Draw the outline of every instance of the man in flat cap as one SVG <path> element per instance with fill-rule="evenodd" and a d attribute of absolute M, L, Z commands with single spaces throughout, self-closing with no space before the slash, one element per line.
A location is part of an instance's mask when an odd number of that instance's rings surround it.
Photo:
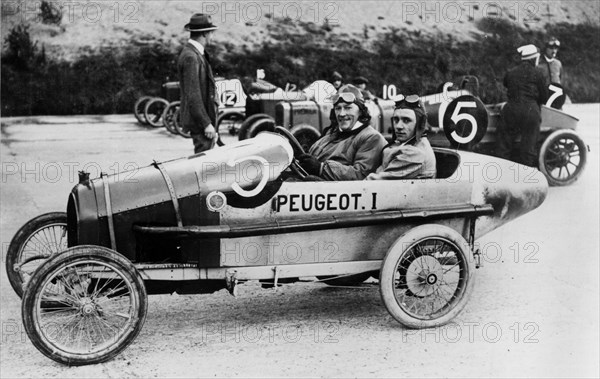
<path fill-rule="evenodd" d="M 513 148 L 519 135 L 521 136 L 521 142 L 519 148 L 519 162 L 528 166 L 537 167 L 537 151 L 536 146 L 540 131 L 541 117 L 541 106 L 547 98 L 547 91 L 544 78 L 540 71 L 536 69 L 540 54 L 534 45 L 530 44 L 519 47 L 517 50 L 521 57 L 521 63 L 512 69 L 508 71 L 504 79 L 504 85 L 507 89 L 508 100 L 501 113 L 503 121 L 498 133 L 498 157 L 509 159 Z"/>
<path fill-rule="evenodd" d="M 185 25 L 185 30 L 190 32 L 190 38 L 180 54 L 178 60 L 178 71 L 180 83 L 181 105 L 180 103 L 181 120 L 183 129 L 190 131 L 194 146 L 194 154 L 211 149 L 214 145 L 218 136 L 215 128 L 218 103 L 215 82 L 209 58 L 205 48 L 210 42 L 211 34 L 218 28 L 212 24 L 210 16 L 198 13 L 192 16 L 189 23 Z"/>

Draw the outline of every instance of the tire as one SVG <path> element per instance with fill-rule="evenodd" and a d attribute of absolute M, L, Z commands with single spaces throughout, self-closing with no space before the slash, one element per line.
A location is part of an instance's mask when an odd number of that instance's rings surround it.
<path fill-rule="evenodd" d="M 337 278 L 329 276 L 318 276 L 317 278 L 327 285 L 338 286 L 355 286 L 359 285 L 366 280 L 371 276 L 371 272 L 365 272 L 363 273 L 355 274 L 346 276 L 338 277 Z M 333 279 L 327 279 L 331 277 Z"/>
<path fill-rule="evenodd" d="M 380 272 L 380 288 L 382 300 L 390 314 L 403 325 L 410 328 L 427 328 L 440 326 L 446 324 L 462 311 L 471 296 L 474 282 L 472 278 L 474 270 L 473 259 L 466 252 L 471 250 L 464 238 L 453 229 L 440 225 L 429 224 L 413 228 L 397 240 L 387 253 Z"/>
<path fill-rule="evenodd" d="M 320 133 L 313 127 L 307 124 L 300 124 L 291 130 L 292 135 L 296 138 L 306 153 L 309 151 L 311 146 L 321 137 Z"/>
<path fill-rule="evenodd" d="M 83 365 L 104 362 L 116 356 L 128 346 L 140 332 L 147 314 L 147 296 L 143 281 L 133 264 L 115 251 L 99 246 L 84 245 L 71 248 L 43 263 L 33 276 L 25 291 L 22 304 L 22 316 L 26 333 L 35 347 L 43 354 L 54 361 L 69 365 Z"/>
<path fill-rule="evenodd" d="M 220 136 L 226 132 L 233 136 L 237 134 L 241 127 L 243 123 L 244 119 L 244 115 L 240 113 L 234 112 L 236 113 L 225 113 L 221 114 L 217 117 L 216 126 L 217 130 Z M 222 129 L 226 127 L 226 130 Z"/>
<path fill-rule="evenodd" d="M 36 217 L 28 221 L 20 228 L 12 239 L 9 245 L 6 258 L 6 269 L 8 278 L 12 287 L 18 296 L 22 297 L 24 291 L 23 286 L 28 282 L 30 277 L 43 261 L 67 249 L 67 216 L 65 212 L 49 212 Z"/>
<path fill-rule="evenodd" d="M 143 125 L 148 125 L 148 120 L 146 119 L 145 112 L 145 108 L 148 101 L 154 97 L 148 96 L 143 96 L 137 100 L 134 106 L 134 114 L 139 123 Z"/>
<path fill-rule="evenodd" d="M 183 130 L 183 127 L 181 122 L 180 111 L 181 108 L 179 108 L 175 111 L 174 120 L 174 126 L 177 133 L 181 136 L 185 138 L 191 138 L 191 132 L 187 130 Z"/>
<path fill-rule="evenodd" d="M 145 116 L 147 120 L 148 124 L 154 127 L 163 127 L 163 121 L 162 116 L 165 110 L 168 106 L 169 102 L 164 99 L 156 97 L 149 100 L 146 104 L 144 111 Z"/>
<path fill-rule="evenodd" d="M 178 110 L 180 106 L 180 101 L 174 101 L 169 104 L 165 110 L 162 116 L 163 123 L 166 129 L 171 133 L 177 135 L 179 134 L 176 129 L 175 122 L 175 118 L 180 116 Z"/>
<path fill-rule="evenodd" d="M 249 128 L 258 120 L 260 120 L 264 118 L 268 118 L 273 119 L 269 115 L 262 113 L 258 113 L 260 114 L 255 114 L 248 117 L 244 120 L 239 130 L 238 137 L 239 140 L 244 140 L 250 138 L 249 133 Z"/>
<path fill-rule="evenodd" d="M 254 121 L 249 127 L 247 133 L 248 138 L 254 138 L 259 134 L 266 131 L 273 132 L 275 128 L 275 124 L 274 120 L 270 117 L 267 117 Z"/>
<path fill-rule="evenodd" d="M 552 132 L 544 141 L 540 149 L 538 160 L 539 169 L 546 177 L 550 186 L 563 186 L 570 185 L 578 179 L 585 167 L 587 159 L 587 146 L 574 130 L 564 129 Z"/>

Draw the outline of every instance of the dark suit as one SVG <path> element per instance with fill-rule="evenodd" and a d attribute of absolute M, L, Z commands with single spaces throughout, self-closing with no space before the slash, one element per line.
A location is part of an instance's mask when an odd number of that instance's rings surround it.
<path fill-rule="evenodd" d="M 507 89 L 508 100 L 501 113 L 503 122 L 498 134 L 498 156 L 509 160 L 516 139 L 520 134 L 521 140 L 519 147 L 520 157 L 520 163 L 533 167 L 537 167 L 537 141 L 539 136 L 541 120 L 541 105 L 547 97 L 546 86 L 542 75 L 530 62 L 524 61 L 509 71 L 504 78 L 504 84 Z"/>
<path fill-rule="evenodd" d="M 180 115 L 183 128 L 190 131 L 194 142 L 194 151 L 197 153 L 210 149 L 213 145 L 213 141 L 205 137 L 204 130 L 209 124 L 216 126 L 217 104 L 215 100 L 216 88 L 210 64 L 206 57 L 200 54 L 198 50 L 189 42 L 184 47 L 179 56 L 178 63 L 178 71 L 180 83 L 181 102 L 180 107 Z"/>

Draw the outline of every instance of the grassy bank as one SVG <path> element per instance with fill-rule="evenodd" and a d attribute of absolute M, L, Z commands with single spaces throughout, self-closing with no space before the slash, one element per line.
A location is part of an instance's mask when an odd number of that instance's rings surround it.
<path fill-rule="evenodd" d="M 246 50 L 226 45 L 213 46 L 213 61 L 218 75 L 227 77 L 252 78 L 259 67 L 266 71 L 268 80 L 283 87 L 288 82 L 302 87 L 318 79 L 328 79 L 335 69 L 348 78 L 360 75 L 370 78 L 370 90 L 380 97 L 384 84 L 395 84 L 402 93 L 426 94 L 436 92 L 441 83 L 467 74 L 478 76 L 480 83 L 480 95 L 486 103 L 502 101 L 504 97 L 501 83 L 506 70 L 515 64 L 515 48 L 522 44 L 531 43 L 541 46 L 548 35 L 554 35 L 563 43 L 559 55 L 566 72 L 565 87 L 573 102 L 600 102 L 600 27 L 591 25 L 560 24 L 548 26 L 544 32 L 528 31 L 501 19 L 483 19 L 478 26 L 482 33 L 469 42 L 456 41 L 451 35 L 426 36 L 401 29 L 393 29 L 383 34 L 373 35 L 366 25 L 362 34 L 353 36 L 335 34 L 330 29 L 312 24 L 293 24 L 285 20 L 271 25 L 268 32 L 279 42 L 250 50 Z M 42 48 L 29 38 L 27 28 L 20 28 L 7 36 L 2 57 L 1 92 L 2 116 L 131 113 L 134 102 L 142 95 L 160 95 L 160 86 L 168 79 L 177 81 L 176 60 L 180 46 L 159 44 L 124 48 L 106 48 L 81 52 L 80 58 L 73 62 L 56 61 L 48 58 Z"/>

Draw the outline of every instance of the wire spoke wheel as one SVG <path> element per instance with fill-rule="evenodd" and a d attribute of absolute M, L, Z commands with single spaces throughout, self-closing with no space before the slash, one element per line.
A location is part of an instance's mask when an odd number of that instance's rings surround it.
<path fill-rule="evenodd" d="M 50 212 L 31 219 L 20 228 L 11 241 L 7 252 L 6 267 L 8 279 L 17 295 L 21 297 L 23 293 L 23 286 L 27 284 L 31 276 L 35 271 L 44 261 L 57 254 L 67 249 L 67 217 L 65 212 Z"/>
<path fill-rule="evenodd" d="M 464 308 L 472 290 L 472 263 L 466 253 L 470 249 L 462 236 L 452 229 L 439 225 L 424 225 L 413 229 L 399 239 L 389 251 L 382 266 L 380 282 L 382 298 L 390 314 L 403 325 L 414 328 L 434 327 L 447 323 Z"/>
<path fill-rule="evenodd" d="M 146 316 L 147 306 L 147 298 L 143 282 L 133 264 L 112 250 L 95 246 L 80 246 L 70 249 L 43 264 L 33 277 L 25 292 L 22 307 L 23 318 L 26 331 L 32 342 L 42 353 L 55 361 L 71 365 L 91 364 L 109 360 L 127 347 L 140 331 Z"/>
<path fill-rule="evenodd" d="M 577 180 L 585 166 L 587 157 L 587 147 L 581 138 L 572 130 L 558 130 L 548 136 L 540 148 L 539 159 L 539 164 L 540 170 L 544 173 L 548 180 L 549 184 L 556 186 L 562 186 L 570 184 Z"/>

